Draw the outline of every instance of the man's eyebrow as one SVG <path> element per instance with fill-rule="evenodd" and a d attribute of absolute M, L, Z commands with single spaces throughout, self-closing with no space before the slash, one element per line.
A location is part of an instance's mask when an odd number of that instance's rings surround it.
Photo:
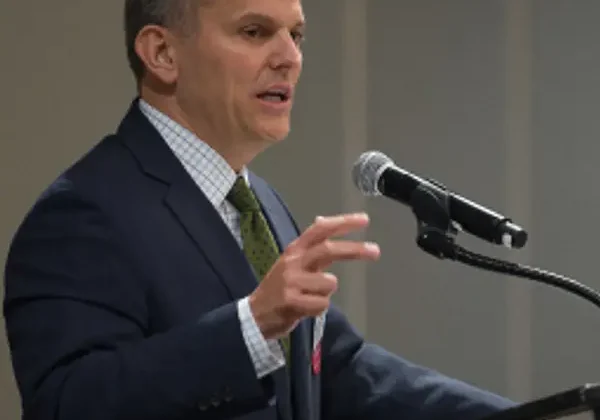
<path fill-rule="evenodd" d="M 268 15 L 260 13 L 254 12 L 249 12 L 242 15 L 236 19 L 238 22 L 251 21 L 260 23 L 266 25 L 278 25 L 278 23 L 275 19 Z M 300 28 L 304 28 L 306 25 L 305 19 L 301 17 L 293 27 Z"/>

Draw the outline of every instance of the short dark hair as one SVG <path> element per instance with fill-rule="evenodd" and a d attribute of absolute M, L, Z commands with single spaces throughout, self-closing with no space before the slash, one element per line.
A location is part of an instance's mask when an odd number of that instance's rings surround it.
<path fill-rule="evenodd" d="M 141 80 L 145 71 L 144 64 L 135 51 L 135 40 L 140 30 L 147 25 L 157 25 L 169 28 L 185 28 L 189 20 L 189 16 L 195 16 L 196 8 L 198 0 L 125 0 L 124 21 L 126 48 L 127 57 L 129 65 L 137 81 Z"/>

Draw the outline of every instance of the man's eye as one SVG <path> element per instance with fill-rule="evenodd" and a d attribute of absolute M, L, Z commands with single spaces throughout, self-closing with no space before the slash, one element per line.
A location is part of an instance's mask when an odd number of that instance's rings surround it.
<path fill-rule="evenodd" d="M 296 43 L 297 44 L 301 44 L 305 39 L 305 34 L 299 31 L 292 31 L 291 34 L 292 38 Z"/>
<path fill-rule="evenodd" d="M 263 28 L 256 26 L 250 26 L 252 27 L 247 27 L 243 29 L 243 32 L 245 36 L 252 38 L 257 38 L 265 35 L 265 31 Z"/>

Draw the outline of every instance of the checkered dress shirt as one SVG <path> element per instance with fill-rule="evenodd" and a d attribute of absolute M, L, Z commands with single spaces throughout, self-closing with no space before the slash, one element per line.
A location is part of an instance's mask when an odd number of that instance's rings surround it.
<path fill-rule="evenodd" d="M 239 224 L 239 213 L 226 198 L 236 179 L 237 175 L 224 158 L 208 145 L 188 130 L 141 99 L 139 105 L 142 112 L 156 129 L 203 193 L 216 209 L 240 246 L 242 248 L 242 241 Z M 252 315 L 247 297 L 238 301 L 238 314 L 241 324 L 242 333 L 258 377 L 260 378 L 282 367 L 285 363 L 285 357 L 278 340 L 265 340 Z M 240 174 L 248 181 L 247 169 L 245 167 Z"/>

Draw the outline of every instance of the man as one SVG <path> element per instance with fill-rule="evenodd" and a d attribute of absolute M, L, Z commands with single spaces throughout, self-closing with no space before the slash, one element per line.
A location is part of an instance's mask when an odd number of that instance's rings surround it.
<path fill-rule="evenodd" d="M 140 92 L 115 134 L 108 136 L 64 173 L 44 193 L 27 216 L 13 240 L 6 267 L 5 317 L 16 377 L 21 394 L 25 420 L 90 420 L 261 419 L 301 420 L 332 419 L 477 419 L 510 406 L 512 402 L 410 363 L 364 341 L 329 302 L 338 280 L 326 270 L 335 261 L 379 258 L 378 245 L 334 239 L 367 226 L 368 218 L 362 214 L 319 218 L 305 232 L 299 232 L 281 199 L 264 181 L 246 169 L 249 162 L 263 150 L 287 137 L 295 85 L 301 72 L 304 19 L 300 0 L 126 0 L 126 37 L 129 58 Z"/>

